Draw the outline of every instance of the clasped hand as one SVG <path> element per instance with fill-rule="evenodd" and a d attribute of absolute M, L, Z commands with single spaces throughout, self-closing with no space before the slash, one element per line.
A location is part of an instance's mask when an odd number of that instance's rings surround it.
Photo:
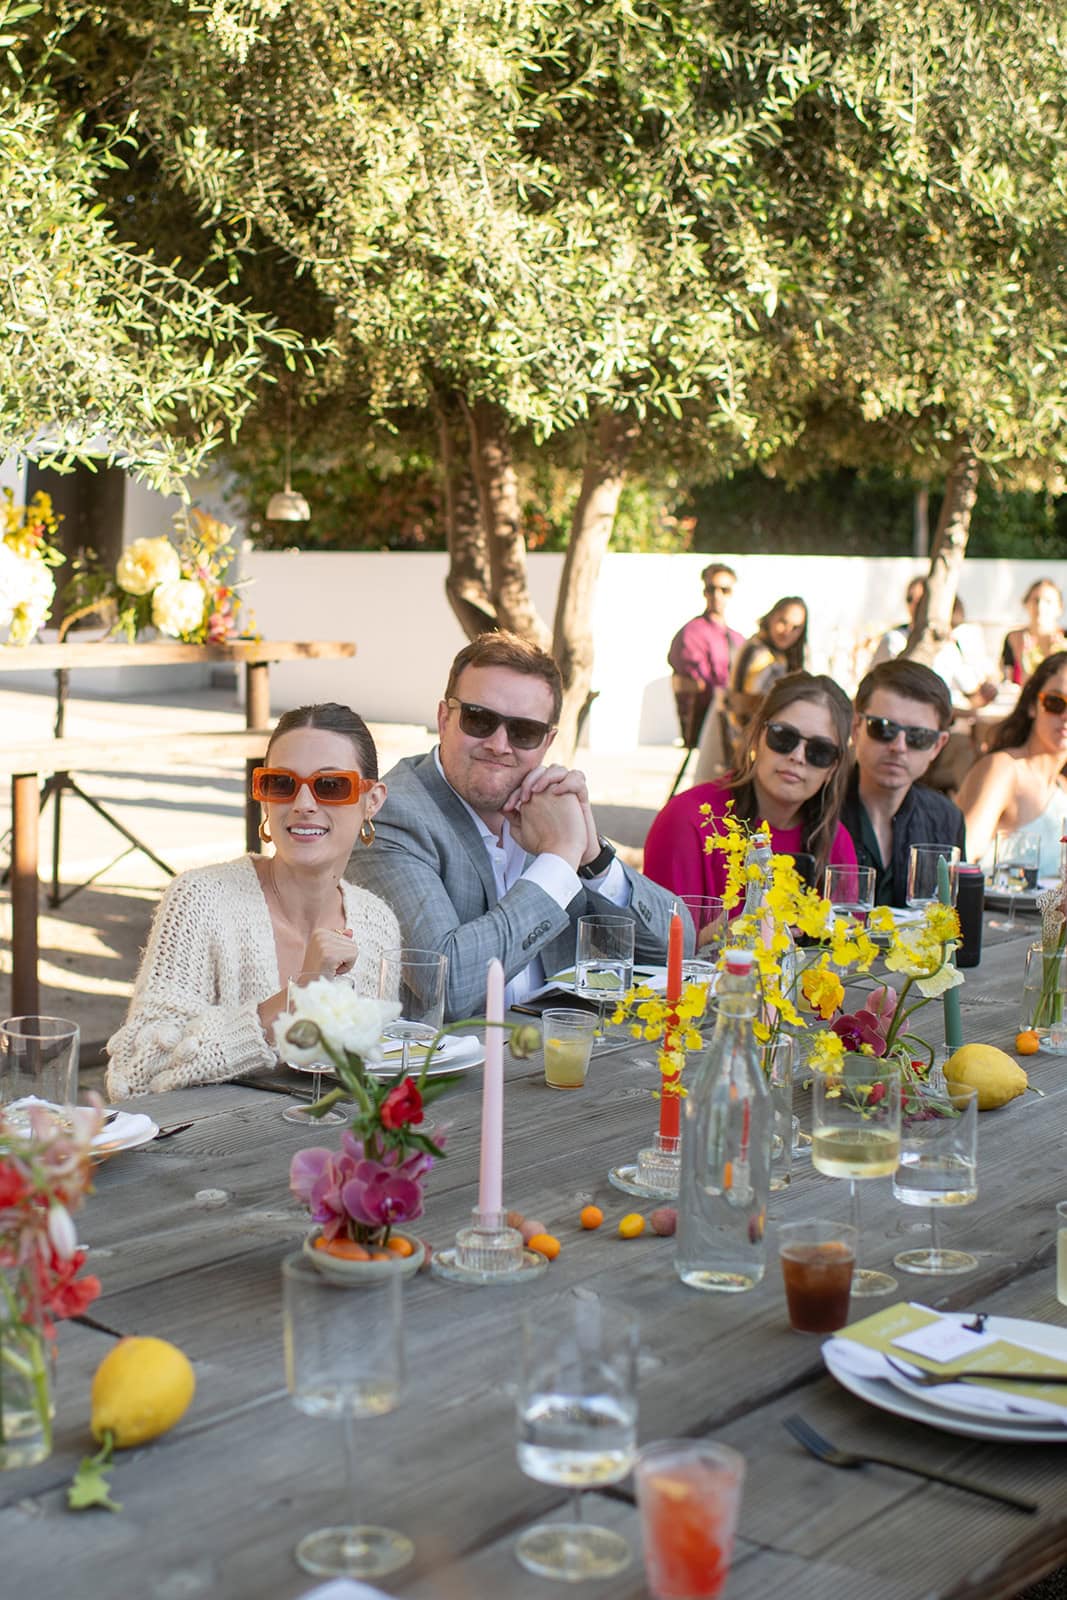
<path fill-rule="evenodd" d="M 549 853 L 557 854 L 575 868 L 597 857 L 601 847 L 588 795 L 585 775 L 580 771 L 554 765 L 531 770 L 503 806 L 513 836 L 523 849 L 534 855 Z"/>

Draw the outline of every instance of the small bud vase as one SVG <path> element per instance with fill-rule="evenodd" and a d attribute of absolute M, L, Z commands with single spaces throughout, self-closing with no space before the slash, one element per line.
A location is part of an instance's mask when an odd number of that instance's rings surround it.
<path fill-rule="evenodd" d="M 17 1313 L 19 1306 L 13 1275 L 0 1270 L 0 1470 L 35 1465 L 51 1454 L 54 1405 L 52 1390 L 52 1347 L 40 1326 L 20 1319 Z"/>

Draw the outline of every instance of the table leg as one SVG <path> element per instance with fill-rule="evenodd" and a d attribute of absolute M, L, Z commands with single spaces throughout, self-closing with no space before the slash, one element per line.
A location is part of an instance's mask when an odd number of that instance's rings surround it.
<path fill-rule="evenodd" d="M 16 774 L 12 779 L 12 861 L 11 884 L 12 919 L 12 982 L 11 1007 L 13 1015 L 35 1015 L 39 1009 L 38 976 L 38 836 L 40 809 L 38 774 Z"/>
<path fill-rule="evenodd" d="M 269 662 L 246 662 L 246 726 L 251 729 L 268 727 L 270 718 Z M 250 759 L 246 764 L 246 849 L 253 854 L 262 851 L 262 842 L 259 837 L 260 809 L 258 803 L 250 798 L 251 773 L 258 762 Z"/>

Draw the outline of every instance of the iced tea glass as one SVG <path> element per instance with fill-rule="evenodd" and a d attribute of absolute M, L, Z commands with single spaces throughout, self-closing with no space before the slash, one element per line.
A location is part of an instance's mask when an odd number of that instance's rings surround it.
<path fill-rule="evenodd" d="M 729 1447 L 713 1441 L 675 1440 L 650 1444 L 640 1451 L 634 1471 L 641 1520 L 646 1576 L 652 1600 L 715 1600 L 722 1595 L 729 1574 L 745 1468 L 744 1457 Z"/>
<path fill-rule="evenodd" d="M 779 1228 L 779 1252 L 790 1322 L 794 1330 L 806 1333 L 829 1333 L 843 1327 L 847 1321 L 857 1241 L 856 1231 L 851 1225 L 819 1220 L 800 1220 L 783 1224 Z"/>

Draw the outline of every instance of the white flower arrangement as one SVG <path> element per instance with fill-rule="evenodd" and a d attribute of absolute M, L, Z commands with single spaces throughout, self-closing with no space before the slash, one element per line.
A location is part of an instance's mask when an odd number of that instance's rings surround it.
<path fill-rule="evenodd" d="M 75 577 L 64 595 L 68 609 L 60 633 L 80 618 L 94 613 L 106 618 L 112 633 L 124 635 L 131 644 L 145 627 L 155 626 L 162 635 L 188 643 L 220 643 L 236 636 L 242 604 L 235 588 L 224 580 L 234 557 L 232 528 L 196 508 L 176 515 L 177 545 L 165 536 L 135 539 L 123 552 L 114 569 L 101 567 L 93 560 L 75 563 Z M 243 630 L 246 637 L 256 637 L 250 619 Z"/>
<path fill-rule="evenodd" d="M 123 552 L 116 565 L 115 575 L 117 583 L 123 591 L 136 597 L 148 596 L 160 585 L 176 582 L 181 576 L 181 567 L 178 552 L 165 536 L 153 538 L 140 538 L 133 541 Z"/>
<path fill-rule="evenodd" d="M 188 579 L 179 578 L 156 585 L 152 593 L 152 622 L 163 635 L 179 639 L 197 632 L 203 625 L 207 596 L 202 584 Z"/>
<path fill-rule="evenodd" d="M 0 628 L 7 628 L 9 645 L 24 645 L 30 643 L 45 623 L 55 595 L 55 582 L 52 569 L 65 559 L 51 542 L 58 526 L 49 495 L 39 491 L 27 507 L 16 507 L 10 490 L 5 488 L 3 513 L 4 529 L 0 542 Z"/>
<path fill-rule="evenodd" d="M 275 1043 L 284 1060 L 299 1067 L 310 1067 L 323 1062 L 325 1051 L 333 1058 L 346 1055 L 357 1056 L 364 1062 L 381 1060 L 379 1048 L 383 1028 L 400 1016 L 400 1003 L 359 996 L 349 984 L 324 977 L 302 986 L 294 995 L 292 1009 L 278 1018 L 274 1025 Z M 299 1024 L 312 1025 L 302 1029 Z"/>

